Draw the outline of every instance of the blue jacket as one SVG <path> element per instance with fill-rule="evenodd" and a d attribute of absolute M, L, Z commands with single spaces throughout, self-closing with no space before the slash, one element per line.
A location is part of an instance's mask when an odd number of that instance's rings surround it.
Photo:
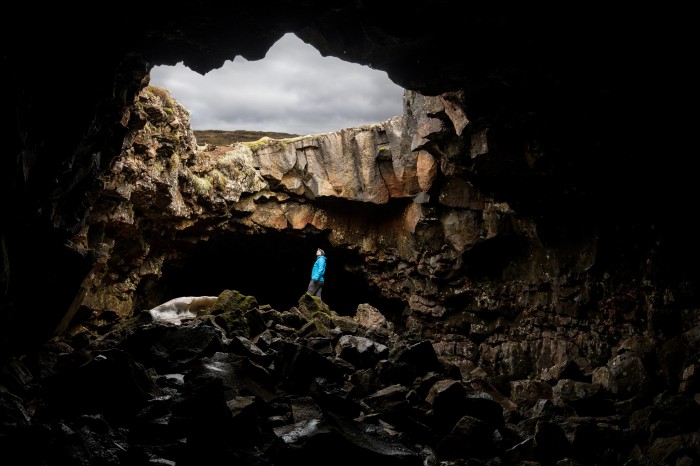
<path fill-rule="evenodd" d="M 311 280 L 317 280 L 324 283 L 324 277 L 326 265 L 326 256 L 318 256 L 313 266 L 311 276 Z"/>

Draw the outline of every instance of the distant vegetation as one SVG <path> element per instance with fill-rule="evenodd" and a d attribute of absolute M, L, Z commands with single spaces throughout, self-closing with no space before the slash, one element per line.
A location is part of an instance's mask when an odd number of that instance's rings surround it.
<path fill-rule="evenodd" d="M 285 133 L 238 130 L 231 131 L 217 130 L 193 130 L 198 145 L 202 145 L 207 144 L 221 146 L 228 145 L 239 142 L 249 142 L 256 141 L 264 137 L 276 139 L 281 139 L 298 137 L 300 135 Z"/>

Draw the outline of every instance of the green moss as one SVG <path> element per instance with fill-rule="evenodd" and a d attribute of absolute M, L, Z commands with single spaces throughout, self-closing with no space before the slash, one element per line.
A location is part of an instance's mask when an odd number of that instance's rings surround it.
<path fill-rule="evenodd" d="M 288 144 L 290 140 L 282 140 L 272 139 L 268 137 L 264 137 L 256 141 L 250 142 L 245 142 L 241 143 L 249 148 L 254 152 L 267 147 L 270 147 L 274 149 L 278 149 Z M 283 143 L 282 141 L 288 141 Z"/>
<path fill-rule="evenodd" d="M 246 296 L 235 290 L 225 290 L 219 295 L 215 304 L 198 317 L 204 320 L 207 320 L 224 330 L 228 337 L 239 336 L 249 337 L 251 324 L 247 316 L 259 307 L 256 298 L 252 296 Z M 260 324 L 253 319 L 253 327 L 260 327 Z"/>
<path fill-rule="evenodd" d="M 259 172 L 254 168 L 246 164 L 241 159 L 250 156 L 247 149 L 243 149 L 247 153 L 242 156 L 234 151 L 229 151 L 222 157 L 217 160 L 216 164 L 217 168 L 229 178 L 237 180 L 248 179 L 254 179 L 260 176 Z"/>
<path fill-rule="evenodd" d="M 277 151 L 282 149 L 290 144 L 308 137 L 313 137 L 319 135 L 308 135 L 304 136 L 300 136 L 291 138 L 273 139 L 269 137 L 264 137 L 256 141 L 248 142 L 244 142 L 238 143 L 244 145 L 248 147 L 251 151 L 255 152 L 267 147 L 270 147 L 273 151 Z"/>
<path fill-rule="evenodd" d="M 333 312 L 321 299 L 316 296 L 309 295 L 308 293 L 306 293 L 299 299 L 298 308 L 302 314 L 311 320 L 319 320 L 327 326 L 330 322 Z"/>
<path fill-rule="evenodd" d="M 249 337 L 249 326 L 246 317 L 235 312 L 224 312 L 224 313 L 214 316 L 214 322 L 225 331 L 228 337 L 238 336 Z"/>
<path fill-rule="evenodd" d="M 216 160 L 217 166 L 223 168 L 231 168 L 240 165 L 240 162 L 233 152 L 229 151 L 223 156 Z"/>
<path fill-rule="evenodd" d="M 258 304 L 256 298 L 252 296 L 246 296 L 235 290 L 224 290 L 218 297 L 217 302 L 210 308 L 209 313 L 214 314 L 232 311 L 237 312 L 242 315 L 248 311 L 257 308 Z"/>
<path fill-rule="evenodd" d="M 173 151 L 168 161 L 168 168 L 171 172 L 180 166 L 181 162 L 179 155 L 177 151 L 173 150 Z"/>
<path fill-rule="evenodd" d="M 210 180 L 213 186 L 223 189 L 226 185 L 227 179 L 225 175 L 220 171 L 216 169 L 212 169 L 206 179 Z"/>
<path fill-rule="evenodd" d="M 213 187 L 211 181 L 193 174 L 190 171 L 189 179 L 196 193 L 203 196 L 208 194 L 212 191 Z"/>
<path fill-rule="evenodd" d="M 318 319 L 314 319 L 301 328 L 298 332 L 298 335 L 303 338 L 312 338 L 318 336 L 322 336 L 326 338 L 331 338 L 331 332 L 329 326 Z"/>
<path fill-rule="evenodd" d="M 151 120 L 147 120 L 144 126 L 141 130 L 141 131 L 146 133 L 149 137 L 151 137 L 154 131 L 154 127 L 150 121 Z"/>
<path fill-rule="evenodd" d="M 148 96 L 153 98 L 157 98 L 161 101 L 163 105 L 167 105 L 168 102 L 172 102 L 170 92 L 166 89 L 150 85 L 146 87 L 146 92 Z"/>

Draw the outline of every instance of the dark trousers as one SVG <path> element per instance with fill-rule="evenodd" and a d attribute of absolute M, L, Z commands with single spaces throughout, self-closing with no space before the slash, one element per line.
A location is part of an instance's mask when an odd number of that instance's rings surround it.
<path fill-rule="evenodd" d="M 307 291 L 308 294 L 321 298 L 322 290 L 324 284 L 325 283 L 321 281 L 311 280 L 309 283 Z"/>

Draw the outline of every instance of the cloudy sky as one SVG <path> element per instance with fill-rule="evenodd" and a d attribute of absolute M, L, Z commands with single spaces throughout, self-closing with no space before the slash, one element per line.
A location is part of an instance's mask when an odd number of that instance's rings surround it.
<path fill-rule="evenodd" d="M 178 102 L 190 111 L 191 127 L 196 130 L 216 129 L 221 130 L 244 130 L 282 132 L 302 135 L 336 131 L 345 128 L 381 122 L 402 113 L 403 89 L 391 82 L 385 72 L 346 62 L 334 57 L 322 57 L 318 51 L 292 34 L 287 34 L 272 46 L 263 60 L 248 61 L 241 57 L 226 62 L 222 68 L 211 71 L 203 76 L 182 65 L 155 67 L 151 72 L 151 85 L 166 88 Z"/>

